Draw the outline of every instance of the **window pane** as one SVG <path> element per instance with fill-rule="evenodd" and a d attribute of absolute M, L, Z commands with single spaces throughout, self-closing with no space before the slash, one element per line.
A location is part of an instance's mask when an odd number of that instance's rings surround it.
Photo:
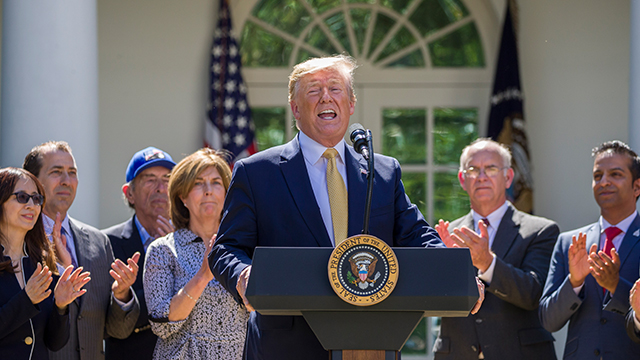
<path fill-rule="evenodd" d="M 350 43 L 346 28 L 345 16 L 343 12 L 338 12 L 325 20 L 325 22 L 333 34 L 335 38 L 339 40 L 339 41 L 347 52 L 350 53 L 351 49 Z"/>
<path fill-rule="evenodd" d="M 409 19 L 422 35 L 426 36 L 440 29 L 465 17 L 468 13 L 466 9 L 459 1 L 451 0 L 424 0 L 415 10 L 412 14 Z"/>
<path fill-rule="evenodd" d="M 256 18 L 264 21 L 277 28 L 293 35 L 298 36 L 303 29 L 308 25 L 311 20 L 310 14 L 305 9 L 303 5 L 296 0 L 263 0 L 254 7 L 253 14 Z"/>
<path fill-rule="evenodd" d="M 338 6 L 341 5 L 342 1 L 340 0 L 306 0 L 314 9 L 317 14 L 319 14 L 327 10 Z"/>
<path fill-rule="evenodd" d="M 371 11 L 364 9 L 350 9 L 350 15 L 352 20 L 352 24 L 354 32 L 355 33 L 358 45 L 359 53 L 362 53 L 367 29 L 369 25 L 371 17 Z"/>
<path fill-rule="evenodd" d="M 470 208 L 468 196 L 460 186 L 457 176 L 457 171 L 434 173 L 434 221 L 441 219 L 449 221 L 459 218 L 469 212 Z"/>
<path fill-rule="evenodd" d="M 376 61 L 379 61 L 390 55 L 391 55 L 404 48 L 416 42 L 416 39 L 405 26 L 398 31 L 388 43 L 383 51 L 381 52 Z"/>
<path fill-rule="evenodd" d="M 383 109 L 383 153 L 396 158 L 402 164 L 426 164 L 426 109 Z"/>
<path fill-rule="evenodd" d="M 406 355 L 426 355 L 428 350 L 427 337 L 427 318 L 423 318 L 417 326 L 401 350 L 403 356 Z"/>
<path fill-rule="evenodd" d="M 453 32 L 429 44 L 430 55 L 434 67 L 485 67 L 483 51 L 481 41 L 476 27 L 474 23 L 470 23 Z"/>
<path fill-rule="evenodd" d="M 437 164 L 449 164 L 457 166 L 463 148 L 469 144 L 478 137 L 478 108 L 434 108 L 434 132 L 433 136 L 434 146 L 434 162 Z"/>
<path fill-rule="evenodd" d="M 305 40 L 308 44 L 313 46 L 331 55 L 339 52 L 333 47 L 333 46 L 329 40 L 324 32 L 317 26 L 310 31 Z"/>
<path fill-rule="evenodd" d="M 424 173 L 419 173 L 403 172 L 402 177 L 402 181 L 405 188 L 405 192 L 409 197 L 412 203 L 416 205 L 423 215 L 426 214 L 426 185 L 427 187 L 426 174 Z"/>
<path fill-rule="evenodd" d="M 425 67 L 425 63 L 424 58 L 420 49 L 418 49 L 403 57 L 388 64 L 387 67 Z"/>
<path fill-rule="evenodd" d="M 408 5 L 414 0 L 380 0 L 381 4 L 386 7 L 394 10 L 399 13 L 404 14 Z"/>
<path fill-rule="evenodd" d="M 255 67 L 278 67 L 287 66 L 293 48 L 292 44 L 279 37 L 268 32 L 251 22 L 247 20 L 241 39 L 240 50 L 242 58 L 242 62 L 244 66 Z"/>
<path fill-rule="evenodd" d="M 375 27 L 372 36 L 368 56 L 370 56 L 385 36 L 391 29 L 395 23 L 395 21 L 387 16 L 380 13 L 379 12 L 376 18 Z"/>
<path fill-rule="evenodd" d="M 304 49 L 299 49 L 297 57 L 296 64 L 307 60 L 311 58 L 318 57 L 319 55 L 314 54 Z"/>
<path fill-rule="evenodd" d="M 257 142 L 258 146 L 258 151 L 261 151 L 277 145 L 281 145 L 285 142 L 286 132 L 285 123 L 286 123 L 284 107 L 253 107 L 252 112 L 253 120 L 255 125 Z"/>

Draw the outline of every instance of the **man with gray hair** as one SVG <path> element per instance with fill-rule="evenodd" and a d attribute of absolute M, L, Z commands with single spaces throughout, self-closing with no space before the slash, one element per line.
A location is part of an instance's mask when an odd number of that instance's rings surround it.
<path fill-rule="evenodd" d="M 464 148 L 460 160 L 459 181 L 462 187 L 469 195 L 471 211 L 466 215 L 450 223 L 440 220 L 436 228 L 447 247 L 466 247 L 470 249 L 473 264 L 477 269 L 479 278 L 485 283 L 487 294 L 482 307 L 478 312 L 465 318 L 442 318 L 441 331 L 434 347 L 435 359 L 556 359 L 552 334 L 542 327 L 536 313 L 549 267 L 549 262 L 555 241 L 559 233 L 559 228 L 553 221 L 519 211 L 506 199 L 506 192 L 513 180 L 514 172 L 511 166 L 511 154 L 506 147 L 490 139 L 482 138 Z"/>
<path fill-rule="evenodd" d="M 217 280 L 241 303 L 252 309 L 245 296 L 246 287 L 250 275 L 253 252 L 256 246 L 332 247 L 349 237 L 360 233 L 363 227 L 363 216 L 367 185 L 366 174 L 369 170 L 366 161 L 343 139 L 355 107 L 356 99 L 353 89 L 353 74 L 355 63 L 352 58 L 344 56 L 310 59 L 295 66 L 290 78 L 289 89 L 290 106 L 300 132 L 294 139 L 287 144 L 269 149 L 237 162 L 226 199 L 217 239 L 208 261 Z M 370 233 L 392 246 L 439 247 L 443 245 L 434 229 L 429 226 L 415 205 L 411 204 L 402 184 L 400 167 L 396 159 L 376 154 L 374 193 L 371 215 Z M 328 355 L 302 316 L 264 316 L 253 311 L 249 319 L 244 359 L 288 359 L 327 360 Z"/>
<path fill-rule="evenodd" d="M 108 236 L 113 248 L 114 255 L 118 258 L 127 258 L 138 252 L 143 255 L 140 261 L 140 268 L 144 268 L 146 251 L 149 244 L 157 238 L 175 230 L 169 220 L 169 208 L 168 189 L 169 175 L 175 164 L 170 155 L 162 150 L 154 147 L 148 147 L 135 153 L 130 161 L 125 174 L 126 183 L 122 187 L 123 194 L 126 202 L 135 212 L 130 219 L 120 224 L 115 225 L 102 231 Z M 142 271 L 139 271 L 135 282 L 132 286 L 139 300 L 141 311 L 132 334 L 125 339 L 109 338 L 105 341 L 105 356 L 107 360 L 114 360 L 128 358 L 134 358 L 138 360 L 152 359 L 157 337 L 152 333 L 148 318 L 148 314 L 143 287 Z"/>

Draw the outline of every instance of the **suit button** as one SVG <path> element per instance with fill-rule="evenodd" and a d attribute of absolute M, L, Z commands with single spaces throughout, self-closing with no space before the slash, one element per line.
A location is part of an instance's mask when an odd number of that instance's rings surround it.
<path fill-rule="evenodd" d="M 33 341 L 32 337 L 29 337 L 29 336 L 25 338 L 24 341 L 26 345 L 32 345 Z"/>
<path fill-rule="evenodd" d="M 600 351 L 597 349 L 595 350 L 594 351 L 594 355 L 599 356 L 600 355 Z"/>
<path fill-rule="evenodd" d="M 477 319 L 475 320 L 476 324 L 480 324 L 484 321 L 481 319 Z"/>
<path fill-rule="evenodd" d="M 82 318 L 82 315 L 78 315 L 78 319 L 77 317 L 78 320 L 82 320 L 83 316 Z"/>
<path fill-rule="evenodd" d="M 474 353 L 477 353 L 478 351 L 477 347 L 474 345 L 472 345 L 471 348 Z"/>
<path fill-rule="evenodd" d="M 603 318 L 600 320 L 601 324 L 606 324 L 607 320 L 606 318 Z"/>

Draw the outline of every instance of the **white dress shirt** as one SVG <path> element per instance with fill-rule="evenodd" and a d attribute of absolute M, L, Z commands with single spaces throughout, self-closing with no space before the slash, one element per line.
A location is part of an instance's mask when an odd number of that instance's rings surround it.
<path fill-rule="evenodd" d="M 322 156 L 328 148 L 318 143 L 300 131 L 299 134 L 299 142 L 315 198 L 320 210 L 325 227 L 333 245 L 335 246 L 335 242 L 327 184 L 326 177 L 326 169 L 328 160 Z M 334 148 L 338 153 L 336 160 L 338 171 L 342 177 L 348 192 L 347 178 L 345 160 L 346 144 L 343 138 Z"/>

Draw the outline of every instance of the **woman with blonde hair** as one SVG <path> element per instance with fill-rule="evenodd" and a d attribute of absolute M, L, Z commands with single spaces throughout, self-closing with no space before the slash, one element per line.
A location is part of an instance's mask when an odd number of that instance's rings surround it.
<path fill-rule="evenodd" d="M 143 279 L 152 330 L 159 338 L 154 353 L 154 359 L 241 359 L 244 344 L 248 314 L 214 278 L 209 268 L 207 257 L 214 241 L 221 218 L 224 201 L 231 177 L 231 170 L 220 153 L 210 149 L 201 149 L 190 155 L 177 164 L 170 175 L 169 190 L 171 220 L 177 231 L 155 241 L 149 246 L 146 257 Z"/>

